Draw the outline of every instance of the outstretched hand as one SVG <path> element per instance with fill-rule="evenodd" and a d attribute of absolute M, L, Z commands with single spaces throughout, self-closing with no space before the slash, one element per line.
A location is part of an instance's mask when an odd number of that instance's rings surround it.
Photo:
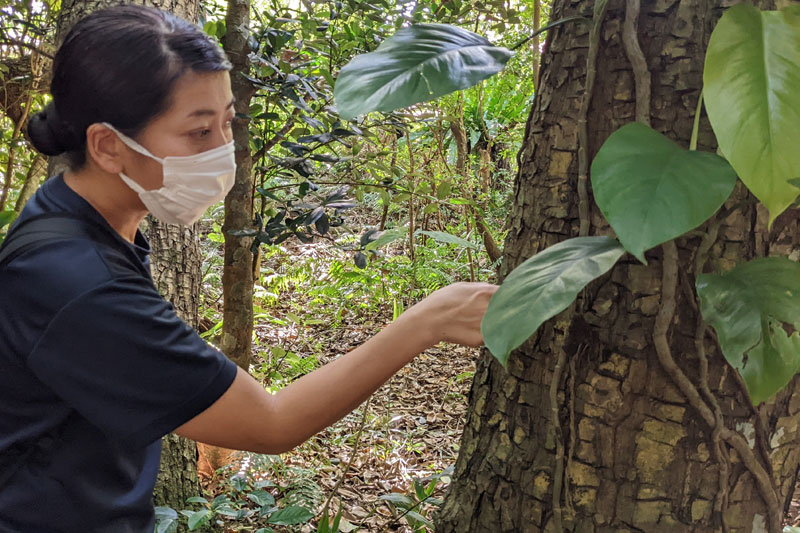
<path fill-rule="evenodd" d="M 432 345 L 442 341 L 475 347 L 480 346 L 484 343 L 480 330 L 481 321 L 486 311 L 490 299 L 498 287 L 488 283 L 472 283 L 463 282 L 450 285 L 436 291 L 405 312 L 420 322 L 421 333 L 430 335 Z"/>

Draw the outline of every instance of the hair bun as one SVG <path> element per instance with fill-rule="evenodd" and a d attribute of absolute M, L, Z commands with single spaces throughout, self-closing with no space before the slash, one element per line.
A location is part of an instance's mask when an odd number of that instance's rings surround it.
<path fill-rule="evenodd" d="M 35 148 L 44 155 L 53 156 L 58 155 L 76 148 L 81 143 L 76 143 L 73 129 L 61 119 L 52 101 L 45 109 L 32 117 L 28 125 L 29 136 Z"/>

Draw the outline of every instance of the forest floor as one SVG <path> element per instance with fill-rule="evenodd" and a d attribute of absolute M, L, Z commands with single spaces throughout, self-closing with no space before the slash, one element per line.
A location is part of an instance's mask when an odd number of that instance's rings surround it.
<path fill-rule="evenodd" d="M 424 352 L 394 376 L 367 401 L 340 421 L 321 432 L 291 452 L 264 462 L 251 455 L 234 457 L 231 470 L 246 471 L 277 484 L 276 495 L 288 495 L 283 504 L 301 504 L 320 512 L 327 502 L 331 517 L 342 508 L 341 532 L 425 532 L 423 524 L 415 519 L 431 519 L 450 482 L 448 473 L 455 463 L 466 416 L 468 394 L 479 350 L 442 344 Z M 255 351 L 264 355 L 264 346 L 284 346 L 304 361 L 313 361 L 309 370 L 332 360 L 360 345 L 392 320 L 391 311 L 360 310 L 355 306 L 348 309 L 339 326 L 312 320 L 300 325 L 291 320 L 281 327 L 272 322 L 257 322 L 255 329 L 258 340 Z M 273 318 L 288 318 L 300 308 L 308 309 L 310 316 L 318 312 L 300 286 L 284 293 L 269 311 Z M 787 526 L 800 526 L 800 484 L 784 520 Z M 206 493 L 216 495 L 226 491 L 224 474 L 203 480 Z M 317 531 L 315 520 L 301 526 L 272 526 L 275 532 L 312 533 Z M 292 249 L 291 253 L 327 255 L 331 251 L 324 246 Z M 414 479 L 433 487 L 421 504 Z M 404 499 L 413 503 L 412 512 L 405 515 L 402 506 L 392 504 Z M 235 527 L 224 532 L 254 531 Z M 347 388 L 347 382 L 335 385 Z"/>
<path fill-rule="evenodd" d="M 265 462 L 253 455 L 232 455 L 230 469 L 203 482 L 207 494 L 218 495 L 231 490 L 224 484 L 231 471 L 248 469 L 263 479 L 270 479 L 287 492 L 299 493 L 305 505 L 320 511 L 328 500 L 331 517 L 342 507 L 341 532 L 425 531 L 417 521 L 417 530 L 409 526 L 418 515 L 429 520 L 449 484 L 448 469 L 454 465 L 466 416 L 468 394 L 479 350 L 441 343 L 419 355 L 378 390 L 370 399 L 340 421 L 321 432 L 293 451 Z M 360 345 L 392 320 L 392 310 L 384 306 L 383 311 L 361 310 L 356 306 L 347 310 L 340 326 L 309 320 L 304 326 L 290 320 L 284 325 L 276 325 L 274 321 L 256 321 L 256 366 L 273 363 L 264 347 L 283 346 L 304 361 L 312 361 L 309 370 L 329 362 Z M 315 314 L 314 305 L 299 286 L 285 292 L 268 311 L 272 318 L 284 319 L 302 308 L 309 310 L 309 317 Z M 387 501 L 406 494 L 414 503 L 419 502 L 414 486 L 414 478 L 433 488 L 421 504 L 414 506 L 408 517 L 402 516 L 405 511 Z M 272 526 L 275 531 L 316 532 L 316 520 L 302 526 Z M 319 248 L 307 247 L 289 252 L 325 255 L 331 252 L 324 245 Z M 261 378 L 264 385 L 269 387 L 269 378 Z M 334 386 L 348 387 L 346 382 Z"/>

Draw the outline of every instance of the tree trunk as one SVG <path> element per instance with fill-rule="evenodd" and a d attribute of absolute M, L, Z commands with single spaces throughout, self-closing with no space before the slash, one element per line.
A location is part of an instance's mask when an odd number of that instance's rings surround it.
<path fill-rule="evenodd" d="M 173 304 L 180 317 L 196 329 L 198 322 L 198 300 L 201 283 L 201 257 L 196 225 L 191 227 L 165 225 L 149 215 L 142 228 L 152 246 L 151 269 L 154 281 L 161 295 Z M 175 435 L 166 435 L 162 441 L 161 467 L 154 495 L 156 504 L 180 509 L 184 508 L 187 498 L 201 493 L 197 470 L 197 450 L 195 442 Z M 135 3 L 157 7 L 191 21 L 197 21 L 198 0 L 179 0 L 124 2 L 120 0 L 63 0 L 59 18 L 55 44 L 60 45 L 71 27 L 82 17 L 98 9 L 124 3 Z M 50 158 L 49 176 L 65 170 L 62 157 Z"/>
<path fill-rule="evenodd" d="M 678 277 L 675 317 L 664 310 L 662 280 L 670 271 L 670 244 L 649 253 L 647 267 L 627 256 L 610 273 L 585 289 L 574 306 L 543 326 L 509 361 L 506 371 L 486 351 L 479 360 L 470 396 L 469 412 L 453 482 L 437 521 L 437 532 L 705 532 L 779 532 L 781 517 L 792 495 L 800 465 L 800 450 L 797 445 L 800 400 L 795 379 L 776 399 L 753 410 L 736 372 L 726 364 L 712 335 L 704 335 L 693 292 L 696 254 L 701 240 L 712 244 L 703 272 L 718 271 L 755 256 L 797 254 L 800 246 L 799 210 L 783 214 L 768 233 L 766 211 L 746 202 L 727 217 L 716 216 L 697 233 L 677 239 Z M 536 95 L 519 161 L 511 228 L 505 247 L 503 275 L 540 250 L 579 234 L 582 217 L 593 235 L 612 233 L 597 207 L 589 204 L 588 216 L 581 216 L 578 180 L 581 136 L 589 141 L 583 147 L 589 161 L 612 131 L 635 118 L 636 100 L 634 77 L 622 37 L 626 8 L 625 0 L 610 0 L 600 28 L 594 89 L 587 117 L 581 117 L 591 24 L 568 24 L 550 32 Z M 650 118 L 653 127 L 687 147 L 701 86 L 705 46 L 727 0 L 659 0 L 641 2 L 641 14 L 631 19 L 652 78 Z M 653 345 L 657 316 L 667 317 L 669 346 L 678 367 L 666 371 Z M 551 20 L 593 12 L 593 0 L 555 0 Z M 713 150 L 716 144 L 705 117 L 701 123 L 700 149 Z M 727 208 L 751 198 L 741 186 L 737 188 Z M 588 135 L 578 136 L 582 119 L 586 120 Z M 628 9 L 639 7 L 639 0 L 628 0 Z M 676 386 L 681 375 L 689 379 Z"/>
<path fill-rule="evenodd" d="M 538 92 L 539 84 L 540 56 L 541 56 L 539 35 L 537 35 L 532 39 L 533 57 L 533 76 L 534 90 Z M 533 0 L 533 28 L 534 32 L 540 29 L 541 22 L 541 0 Z"/>
<path fill-rule="evenodd" d="M 252 237 L 243 237 L 229 234 L 231 230 L 239 230 L 253 226 L 253 194 L 252 157 L 250 151 L 248 122 L 241 120 L 236 120 L 233 127 L 237 167 L 235 183 L 225 200 L 225 220 L 222 228 L 225 240 L 224 265 L 222 281 L 224 302 L 223 327 L 220 347 L 224 353 L 247 372 L 250 364 L 253 326 L 253 255 L 250 250 Z M 250 100 L 255 92 L 252 84 L 245 76 L 249 74 L 250 66 L 249 51 L 249 0 L 229 0 L 226 18 L 226 33 L 223 39 L 223 46 L 233 65 L 231 73 L 232 86 L 237 113 L 249 114 Z"/>

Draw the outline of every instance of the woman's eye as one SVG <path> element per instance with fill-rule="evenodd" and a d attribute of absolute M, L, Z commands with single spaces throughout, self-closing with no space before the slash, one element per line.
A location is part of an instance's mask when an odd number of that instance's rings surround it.
<path fill-rule="evenodd" d="M 199 138 L 203 138 L 210 134 L 212 130 L 208 129 L 203 129 L 196 132 L 196 136 Z"/>

